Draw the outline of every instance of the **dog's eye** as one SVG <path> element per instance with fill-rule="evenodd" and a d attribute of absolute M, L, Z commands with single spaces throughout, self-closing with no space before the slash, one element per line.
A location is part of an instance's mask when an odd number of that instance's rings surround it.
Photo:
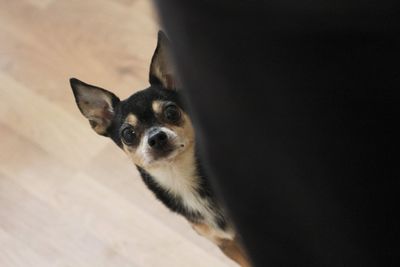
<path fill-rule="evenodd" d="M 170 105 L 168 105 L 164 110 L 164 116 L 168 121 L 173 122 L 178 122 L 181 117 L 181 113 L 177 106 L 172 104 Z"/>
<path fill-rule="evenodd" d="M 128 127 L 124 129 L 123 129 L 121 133 L 122 141 L 127 145 L 132 145 L 135 140 L 136 136 L 136 134 L 133 128 L 132 127 Z"/>

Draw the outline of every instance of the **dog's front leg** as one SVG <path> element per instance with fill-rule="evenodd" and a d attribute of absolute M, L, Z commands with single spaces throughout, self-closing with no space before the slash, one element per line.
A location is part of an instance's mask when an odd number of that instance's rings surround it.
<path fill-rule="evenodd" d="M 251 267 L 251 265 L 244 251 L 239 243 L 235 240 L 231 240 L 223 239 L 225 240 L 220 240 L 218 246 L 224 254 L 236 262 L 242 267 Z"/>

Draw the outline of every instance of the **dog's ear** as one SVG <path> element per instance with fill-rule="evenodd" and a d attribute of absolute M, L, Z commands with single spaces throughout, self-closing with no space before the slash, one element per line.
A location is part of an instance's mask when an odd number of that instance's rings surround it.
<path fill-rule="evenodd" d="M 149 80 L 150 84 L 160 84 L 163 88 L 175 90 L 179 87 L 176 72 L 171 59 L 170 43 L 168 39 L 162 31 L 158 31 L 158 39 L 157 46 L 154 53 L 152 58 L 150 67 Z"/>
<path fill-rule="evenodd" d="M 85 83 L 75 78 L 71 78 L 70 81 L 71 87 L 73 91 L 77 105 L 82 114 L 89 120 L 91 126 L 98 134 L 102 135 L 107 136 L 107 130 L 111 124 L 112 120 L 114 116 L 114 110 L 115 106 L 120 102 L 119 98 L 112 93 L 104 89 L 94 86 Z"/>

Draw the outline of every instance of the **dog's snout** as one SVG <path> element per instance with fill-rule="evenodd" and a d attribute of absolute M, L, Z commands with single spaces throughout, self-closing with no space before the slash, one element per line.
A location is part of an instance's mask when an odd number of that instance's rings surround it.
<path fill-rule="evenodd" d="M 168 141 L 168 137 L 166 133 L 162 131 L 158 131 L 150 135 L 148 139 L 148 145 L 152 148 L 156 149 L 160 149 L 164 147 L 167 143 Z"/>

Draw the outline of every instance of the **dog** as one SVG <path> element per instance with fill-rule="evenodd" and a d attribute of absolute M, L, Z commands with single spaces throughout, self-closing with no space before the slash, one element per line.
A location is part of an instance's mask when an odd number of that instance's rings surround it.
<path fill-rule="evenodd" d="M 83 116 L 88 119 L 91 126 L 96 133 L 110 138 L 125 152 L 135 165 L 146 185 L 165 206 L 186 218 L 197 233 L 207 238 L 217 245 L 223 253 L 243 267 L 249 267 L 250 264 L 240 244 L 239 237 L 222 207 L 218 202 L 208 180 L 198 156 L 195 141 L 195 132 L 180 95 L 181 87 L 171 60 L 170 51 L 170 42 L 161 30 L 158 34 L 158 42 L 150 64 L 149 80 L 150 86 L 146 89 L 139 91 L 122 101 L 110 91 L 83 82 L 75 78 L 70 78 L 70 84 L 78 107 Z"/>

